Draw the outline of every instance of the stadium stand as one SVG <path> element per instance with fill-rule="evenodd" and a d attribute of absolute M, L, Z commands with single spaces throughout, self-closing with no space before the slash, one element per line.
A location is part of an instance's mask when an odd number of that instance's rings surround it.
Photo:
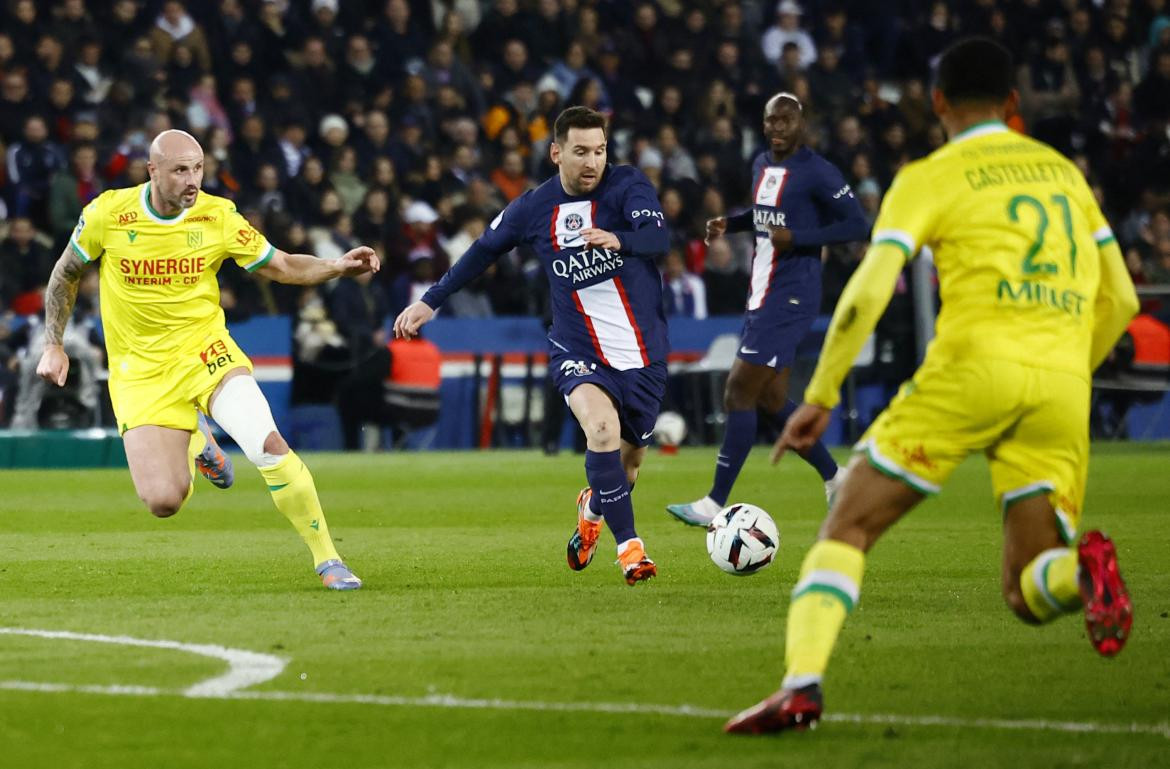
<path fill-rule="evenodd" d="M 28 344 L 46 280 L 82 205 L 107 188 L 144 182 L 147 145 L 157 131 L 175 126 L 192 132 L 206 148 L 205 190 L 234 199 L 245 216 L 285 250 L 337 255 L 358 242 L 375 246 L 387 266 L 363 295 L 391 317 L 455 261 L 507 201 L 554 171 L 546 156 L 552 119 L 566 104 L 586 104 L 610 115 L 612 158 L 640 166 L 658 187 L 674 240 L 669 274 L 675 311 L 695 315 L 691 295 L 701 289 L 711 316 L 737 312 L 733 294 L 745 283 L 751 243 L 732 237 L 714 253 L 702 241 L 704 219 L 747 204 L 749 161 L 760 145 L 762 103 L 779 89 L 795 92 L 807 105 L 812 145 L 842 168 L 871 218 L 896 169 L 945 141 L 928 102 L 931 64 L 959 34 L 983 33 L 1004 42 L 1018 57 L 1022 110 L 1013 125 L 1053 144 L 1079 164 L 1109 215 L 1138 286 L 1170 286 L 1170 13 L 1159 0 L 1105 1 L 980 0 L 868 2 L 863 0 L 636 2 L 609 0 L 226 0 L 184 3 L 177 0 L 12 0 L 0 10 L 0 149 L 0 427 L 12 420 L 20 349 Z M 285 316 L 289 408 L 332 404 L 348 370 L 368 359 L 371 341 L 382 341 L 365 317 L 359 343 L 332 287 L 305 290 L 269 283 L 228 265 L 220 273 L 225 311 L 233 324 L 265 316 Z M 532 255 L 514 251 L 443 311 L 452 320 L 544 315 L 547 291 Z M 894 301 L 875 338 L 875 359 L 865 376 L 884 391 L 914 368 L 909 288 Z M 865 248 L 855 243 L 828 254 L 822 312 L 828 313 Z M 1170 299 L 1154 289 L 1135 334 L 1148 348 L 1170 320 Z M 1140 399 L 1167 413 L 1164 380 L 1146 376 Z M 702 334 L 685 351 L 695 361 L 710 339 Z M 79 305 L 79 324 L 96 311 L 95 298 Z M 1129 381 L 1113 372 L 1103 384 L 1114 391 Z M 1105 434 L 1130 435 L 1112 422 Z"/>

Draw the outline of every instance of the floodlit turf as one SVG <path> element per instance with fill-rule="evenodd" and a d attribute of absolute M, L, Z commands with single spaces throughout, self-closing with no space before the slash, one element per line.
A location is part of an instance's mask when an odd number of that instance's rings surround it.
<path fill-rule="evenodd" d="M 0 634 L 0 680 L 63 685 L 57 692 L 0 690 L 0 766 L 38 769 L 162 767 L 515 767 L 1134 766 L 1164 765 L 1170 744 L 1170 450 L 1148 446 L 1095 446 L 1085 523 L 1113 534 L 1136 605 L 1133 639 L 1117 660 L 1101 659 L 1090 649 L 1079 615 L 1039 629 L 1019 624 L 1000 599 L 1000 524 L 982 459 L 964 464 L 940 499 L 925 504 L 891 532 L 870 557 L 859 607 L 846 624 L 825 688 L 828 714 L 860 716 L 863 722 L 826 721 L 816 732 L 769 738 L 725 737 L 720 717 L 753 703 L 776 687 L 782 672 L 783 612 L 798 567 L 824 511 L 823 490 L 814 472 L 794 457 L 770 469 L 763 446 L 752 455 L 733 496 L 771 511 L 783 536 L 778 564 L 746 579 L 725 575 L 707 560 L 701 531 L 676 524 L 661 508 L 700 495 L 709 485 L 713 448 L 649 456 L 635 494 L 639 528 L 661 576 L 631 590 L 613 565 L 609 538 L 588 570 L 574 574 L 563 559 L 583 474 L 581 457 L 515 453 L 308 455 L 339 548 L 367 586 L 357 593 L 335 594 L 320 588 L 307 552 L 272 505 L 258 473 L 239 465 L 236 489 L 221 492 L 200 481 L 195 499 L 172 520 L 155 520 L 139 506 L 126 471 L 0 472 L 0 626 L 218 645 L 280 656 L 289 664 L 277 678 L 247 689 L 267 699 L 190 699 L 176 692 L 226 671 L 225 663 L 179 651 Z M 1007 727 L 1020 721 L 1074 722 L 1095 730 L 1137 725 L 1138 734 Z M 277 701 L 271 693 L 381 696 L 364 702 Z M 151 696 L 86 693 L 70 687 L 121 685 L 162 690 Z M 602 704 L 646 706 L 644 713 L 574 712 L 556 707 Z M 704 711 L 692 716 L 670 710 L 685 704 Z"/>

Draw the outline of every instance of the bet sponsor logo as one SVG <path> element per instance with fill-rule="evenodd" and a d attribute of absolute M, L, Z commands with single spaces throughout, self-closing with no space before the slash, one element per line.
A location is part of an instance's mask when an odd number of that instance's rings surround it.
<path fill-rule="evenodd" d="M 230 364 L 236 363 L 223 340 L 217 340 L 199 353 L 201 360 L 207 368 L 208 374 L 212 375 L 218 370 Z"/>

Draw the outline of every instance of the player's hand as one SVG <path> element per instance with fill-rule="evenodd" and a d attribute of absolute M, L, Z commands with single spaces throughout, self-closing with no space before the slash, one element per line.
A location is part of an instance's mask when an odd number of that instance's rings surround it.
<path fill-rule="evenodd" d="M 706 234 L 704 242 L 708 245 L 714 240 L 724 235 L 727 227 L 727 217 L 718 217 L 707 220 L 706 225 Z"/>
<path fill-rule="evenodd" d="M 776 464 L 789 448 L 801 452 L 811 448 L 825 431 L 830 421 L 831 411 L 823 407 L 807 403 L 799 406 L 788 420 L 782 434 L 775 444 L 770 455 L 772 464 Z"/>
<path fill-rule="evenodd" d="M 393 329 L 395 338 L 402 339 L 409 339 L 417 335 L 419 328 L 434 317 L 434 310 L 428 305 L 421 301 L 416 301 L 401 312 L 394 322 Z"/>
<path fill-rule="evenodd" d="M 366 246 L 360 246 L 349 251 L 337 260 L 337 265 L 340 269 L 343 276 L 352 277 L 371 272 L 376 272 L 380 270 L 380 259 L 374 250 Z"/>
<path fill-rule="evenodd" d="M 37 375 L 47 381 L 60 387 L 64 386 L 67 378 L 70 364 L 68 356 L 60 345 L 46 345 L 36 370 Z"/>
<path fill-rule="evenodd" d="M 789 250 L 793 245 L 793 239 L 792 230 L 784 227 L 774 227 L 771 232 L 771 242 L 776 252 L 779 253 Z"/>
<path fill-rule="evenodd" d="M 580 231 L 580 234 L 585 244 L 591 247 L 598 247 L 605 248 L 616 251 L 621 249 L 621 243 L 617 236 L 611 232 L 597 228 L 587 228 Z"/>

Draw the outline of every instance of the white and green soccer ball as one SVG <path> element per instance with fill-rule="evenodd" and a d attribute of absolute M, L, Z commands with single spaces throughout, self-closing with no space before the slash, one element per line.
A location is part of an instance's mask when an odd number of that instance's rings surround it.
<path fill-rule="evenodd" d="M 707 530 L 707 549 L 712 561 L 721 569 L 730 574 L 741 576 L 752 574 L 764 568 L 774 561 L 780 542 L 780 536 L 777 526 L 769 514 L 760 507 L 744 503 L 737 503 L 724 508 L 714 517 Z"/>

